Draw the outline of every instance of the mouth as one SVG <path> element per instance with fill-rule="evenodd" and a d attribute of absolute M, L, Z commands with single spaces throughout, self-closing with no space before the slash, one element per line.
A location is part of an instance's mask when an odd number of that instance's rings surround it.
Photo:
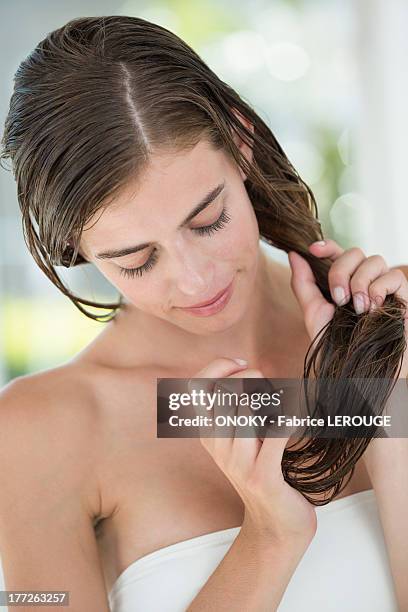
<path fill-rule="evenodd" d="M 228 286 L 223 289 L 214 296 L 214 297 L 207 301 L 192 306 L 186 307 L 180 307 L 181 310 L 195 314 L 201 316 L 206 316 L 217 313 L 224 308 L 228 302 L 232 294 L 233 286 L 233 281 L 231 281 Z"/>

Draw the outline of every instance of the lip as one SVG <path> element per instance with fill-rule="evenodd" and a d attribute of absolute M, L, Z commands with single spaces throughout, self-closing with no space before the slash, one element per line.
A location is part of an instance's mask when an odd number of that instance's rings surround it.
<path fill-rule="evenodd" d="M 214 314 L 218 312 L 224 308 L 228 302 L 232 294 L 233 285 L 233 281 L 231 281 L 228 286 L 221 291 L 216 294 L 212 300 L 201 304 L 189 307 L 181 307 L 181 310 L 197 315 L 202 316 L 208 316 Z"/>

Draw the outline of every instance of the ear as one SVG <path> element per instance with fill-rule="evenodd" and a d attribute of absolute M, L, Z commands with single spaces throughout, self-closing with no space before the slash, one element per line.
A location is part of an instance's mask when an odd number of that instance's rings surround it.
<path fill-rule="evenodd" d="M 249 163 L 251 163 L 253 158 L 253 152 L 252 148 L 245 143 L 240 137 L 238 133 L 233 130 L 232 133 L 233 138 L 236 145 L 240 150 L 243 155 L 245 156 Z M 232 111 L 241 123 L 249 130 L 254 134 L 254 128 L 253 124 L 244 117 L 236 108 L 231 108 Z M 239 170 L 243 181 L 245 181 L 247 177 L 243 170 L 239 166 Z"/>
<path fill-rule="evenodd" d="M 72 238 L 70 238 L 66 243 L 65 248 L 66 258 L 68 255 L 68 258 L 72 257 L 72 253 L 74 249 L 74 242 Z M 77 259 L 79 255 L 81 257 L 86 261 L 88 261 L 81 247 L 78 250 L 78 252 Z"/>

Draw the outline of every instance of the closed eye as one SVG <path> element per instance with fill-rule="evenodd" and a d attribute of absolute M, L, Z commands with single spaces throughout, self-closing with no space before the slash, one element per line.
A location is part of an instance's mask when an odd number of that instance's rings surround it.
<path fill-rule="evenodd" d="M 190 228 L 196 232 L 200 235 L 210 235 L 223 227 L 230 221 L 230 217 L 226 211 L 226 207 L 224 206 L 220 215 L 217 220 L 213 223 L 209 225 L 196 228 Z"/>
<path fill-rule="evenodd" d="M 216 221 L 209 225 L 195 228 L 191 228 L 192 231 L 197 233 L 202 236 L 207 235 L 209 236 L 223 228 L 231 219 L 225 206 L 224 206 L 220 215 Z M 153 268 L 156 263 L 158 258 L 156 249 L 154 249 L 151 255 L 143 265 L 135 268 L 128 268 L 120 267 L 119 270 L 121 275 L 132 278 L 136 277 L 140 277 L 146 272 Z"/>

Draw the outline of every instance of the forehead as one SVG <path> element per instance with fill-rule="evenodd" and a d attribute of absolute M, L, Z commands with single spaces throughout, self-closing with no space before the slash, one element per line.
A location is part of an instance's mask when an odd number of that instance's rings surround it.
<path fill-rule="evenodd" d="M 155 228 L 169 226 L 169 220 L 174 219 L 175 227 L 209 190 L 217 185 L 227 173 L 230 162 L 223 150 L 214 150 L 206 140 L 201 140 L 192 149 L 185 151 L 171 151 L 153 155 L 137 179 L 129 181 L 113 198 L 103 211 L 97 211 L 84 228 L 83 239 L 89 248 L 116 246 L 126 242 L 126 237 L 136 233 L 142 240 L 151 238 L 145 234 Z"/>

